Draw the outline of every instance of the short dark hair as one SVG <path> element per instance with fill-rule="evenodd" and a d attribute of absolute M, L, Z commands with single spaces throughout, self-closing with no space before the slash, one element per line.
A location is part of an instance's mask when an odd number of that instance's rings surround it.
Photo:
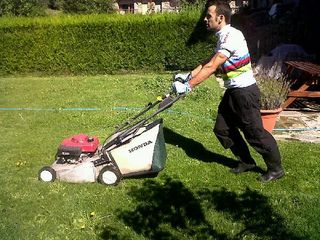
<path fill-rule="evenodd" d="M 216 7 L 216 13 L 219 15 L 223 15 L 225 18 L 226 23 L 229 24 L 231 20 L 231 17 L 232 13 L 230 5 L 228 0 L 208 0 L 206 4 L 206 8 L 207 10 L 210 6 L 215 5 Z"/>

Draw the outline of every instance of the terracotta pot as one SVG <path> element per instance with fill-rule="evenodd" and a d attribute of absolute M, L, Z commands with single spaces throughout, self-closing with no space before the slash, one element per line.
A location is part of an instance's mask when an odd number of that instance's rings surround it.
<path fill-rule="evenodd" d="M 279 109 L 269 110 L 260 110 L 262 119 L 263 126 L 268 132 L 272 133 L 273 128 L 274 129 L 277 119 L 278 116 L 283 109 L 281 108 L 277 108 Z"/>

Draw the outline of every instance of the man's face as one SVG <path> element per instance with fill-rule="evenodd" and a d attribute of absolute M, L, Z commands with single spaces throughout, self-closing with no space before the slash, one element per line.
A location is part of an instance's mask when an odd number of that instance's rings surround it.
<path fill-rule="evenodd" d="M 221 16 L 223 15 L 217 16 L 216 10 L 216 6 L 214 4 L 207 9 L 207 13 L 204 19 L 204 21 L 208 30 L 212 30 L 216 32 L 220 30 L 221 28 L 220 23 L 221 25 Z"/>

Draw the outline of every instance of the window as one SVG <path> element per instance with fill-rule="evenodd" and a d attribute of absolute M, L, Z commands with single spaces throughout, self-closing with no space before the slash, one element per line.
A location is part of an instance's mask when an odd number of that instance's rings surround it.
<path fill-rule="evenodd" d="M 122 11 L 126 13 L 134 13 L 134 4 L 120 4 L 119 7 L 119 11 L 122 12 Z"/>

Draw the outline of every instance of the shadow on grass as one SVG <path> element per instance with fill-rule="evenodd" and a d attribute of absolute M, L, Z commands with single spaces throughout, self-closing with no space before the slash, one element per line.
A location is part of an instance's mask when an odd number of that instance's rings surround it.
<path fill-rule="evenodd" d="M 225 239 L 226 236 L 215 231 L 213 226 L 207 221 L 199 200 L 194 195 L 189 189 L 184 186 L 182 182 L 167 177 L 161 182 L 153 180 L 146 180 L 143 185 L 138 187 L 132 188 L 129 193 L 130 196 L 136 204 L 135 208 L 131 210 L 121 211 L 118 216 L 126 226 L 130 227 L 135 233 L 142 236 L 146 239 L 160 240 L 163 239 L 188 239 L 197 236 L 197 239 Z M 112 239 L 113 232 L 106 228 L 102 236 L 105 239 Z M 121 236 L 113 239 L 124 239 Z"/>
<path fill-rule="evenodd" d="M 289 231 L 284 224 L 285 220 L 282 216 L 273 210 L 268 200 L 268 198 L 257 191 L 247 188 L 243 193 L 237 194 L 226 189 L 224 188 L 214 191 L 206 189 L 201 190 L 198 194 L 201 201 L 205 201 L 207 204 L 207 208 L 214 211 L 228 214 L 233 221 L 240 223 L 245 227 L 232 239 L 243 239 L 247 236 L 253 235 L 262 239 L 276 239 L 274 240 L 285 239 L 296 240 L 309 239 L 306 237 L 300 237 Z"/>
<path fill-rule="evenodd" d="M 157 240 L 170 239 L 244 239 L 246 235 L 254 238 L 271 239 L 303 239 L 287 230 L 286 226 L 284 225 L 285 219 L 273 210 L 268 201 L 267 197 L 254 190 L 247 189 L 242 193 L 238 194 L 228 191 L 223 188 L 219 190 L 202 189 L 198 191 L 192 191 L 185 186 L 181 181 L 167 177 L 162 177 L 161 181 L 149 180 L 145 181 L 142 186 L 132 188 L 129 192 L 129 195 L 136 204 L 134 209 L 130 210 L 120 210 L 118 217 L 122 222 L 139 236 L 143 236 L 144 238 Z M 120 235 L 122 231 L 112 228 L 106 227 L 101 237 L 104 239 L 130 239 L 129 236 Z M 226 229 L 221 232 L 217 231 L 215 225 L 225 222 L 230 225 L 230 220 L 233 226 L 239 226 L 238 229 Z M 207 212 L 215 212 L 216 217 L 209 222 L 206 216 Z M 232 231 L 239 232 L 232 235 Z"/>
<path fill-rule="evenodd" d="M 188 138 L 177 133 L 168 128 L 164 128 L 164 130 L 165 142 L 169 144 L 177 146 L 183 149 L 189 157 L 205 162 L 212 162 L 220 164 L 227 167 L 232 168 L 236 167 L 238 163 L 239 162 L 235 160 L 213 152 L 209 151 L 200 143 L 190 138 Z M 264 173 L 263 169 L 259 167 L 255 167 L 254 169 L 250 170 L 251 172 Z"/>
<path fill-rule="evenodd" d="M 195 159 L 205 162 L 214 162 L 225 166 L 231 168 L 233 168 L 237 166 L 237 161 L 233 159 L 224 156 L 207 150 L 202 144 L 190 138 L 188 138 L 177 133 L 168 128 L 164 128 L 164 130 L 165 142 L 169 144 L 177 146 L 183 149 L 188 156 Z"/>

